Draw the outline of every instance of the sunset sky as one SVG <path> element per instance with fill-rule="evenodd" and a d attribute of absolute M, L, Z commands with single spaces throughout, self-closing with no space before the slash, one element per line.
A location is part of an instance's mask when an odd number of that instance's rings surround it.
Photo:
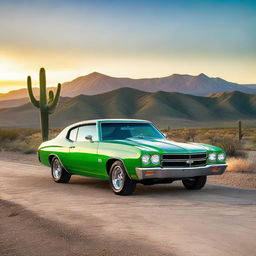
<path fill-rule="evenodd" d="M 52 86 L 59 82 L 64 82 L 95 71 L 114 76 L 139 78 L 167 76 L 176 73 L 196 75 L 202 72 L 213 77 L 217 76 L 233 82 L 244 83 L 256 83 L 256 1 L 206 0 L 155 1 L 145 0 L 114 1 L 110 0 L 102 1 L 81 1 L 77 0 L 67 1 L 60 1 L 56 0 L 46 1 L 0 0 L 0 93 L 26 86 L 26 76 L 31 75 L 35 85 L 38 79 L 38 71 L 41 66 L 46 67 L 48 85 Z"/>

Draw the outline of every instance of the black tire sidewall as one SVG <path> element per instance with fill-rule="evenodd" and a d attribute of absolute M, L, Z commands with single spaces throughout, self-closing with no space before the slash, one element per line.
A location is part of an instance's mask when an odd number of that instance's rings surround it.
<path fill-rule="evenodd" d="M 57 183 L 67 183 L 70 179 L 71 175 L 66 171 L 58 157 L 54 157 L 51 162 L 51 173 L 53 180 Z M 57 160 L 61 166 L 61 174 L 59 178 L 55 178 L 53 174 L 53 165 L 54 161 L 56 161 Z"/>
<path fill-rule="evenodd" d="M 193 190 L 199 190 L 205 186 L 207 180 L 207 176 L 197 176 L 199 177 L 194 177 L 194 181 L 191 183 L 187 182 L 187 180 L 182 180 L 182 182 L 186 189 Z"/>

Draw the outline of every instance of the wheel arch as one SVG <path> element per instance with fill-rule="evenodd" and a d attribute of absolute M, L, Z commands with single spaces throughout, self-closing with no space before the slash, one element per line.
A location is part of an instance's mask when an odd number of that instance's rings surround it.
<path fill-rule="evenodd" d="M 50 154 L 48 157 L 48 161 L 50 165 L 51 165 L 53 158 L 56 157 L 60 160 L 58 156 L 55 154 Z"/>
<path fill-rule="evenodd" d="M 49 154 L 48 159 L 50 166 L 52 161 L 52 160 L 54 157 L 58 158 L 58 159 L 60 162 L 63 168 L 69 173 L 70 173 L 67 169 L 63 164 L 61 160 L 57 154 Z"/>
<path fill-rule="evenodd" d="M 119 158 L 109 158 L 106 163 L 106 169 L 108 176 L 111 168 L 111 167 L 115 161 L 119 161 L 122 162 L 123 165 L 126 173 L 130 179 L 131 179 L 131 178 L 127 170 L 123 160 Z"/>

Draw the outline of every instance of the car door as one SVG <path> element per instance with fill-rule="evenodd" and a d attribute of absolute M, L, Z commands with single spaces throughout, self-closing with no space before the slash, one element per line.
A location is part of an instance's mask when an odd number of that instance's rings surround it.
<path fill-rule="evenodd" d="M 73 147 L 77 137 L 78 127 L 72 127 L 68 132 L 66 136 L 66 140 L 65 142 L 64 149 L 62 149 L 63 152 L 61 157 L 61 161 L 64 166 L 67 170 L 72 172 L 73 170 L 73 164 L 70 158 L 70 148 L 72 148 Z M 60 158 L 60 155 L 59 156 Z"/>
<path fill-rule="evenodd" d="M 97 128 L 95 123 L 93 124 L 88 124 L 77 127 L 78 129 L 76 139 L 70 147 L 69 157 L 70 161 L 71 169 L 77 173 L 83 174 L 91 176 L 95 176 L 96 171 L 98 166 L 98 146 L 99 142 Z M 85 138 L 91 135 L 91 141 Z"/>

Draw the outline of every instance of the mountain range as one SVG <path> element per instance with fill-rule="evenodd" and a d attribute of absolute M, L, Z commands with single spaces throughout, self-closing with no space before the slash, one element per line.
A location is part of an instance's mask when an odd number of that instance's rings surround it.
<path fill-rule="evenodd" d="M 108 76 L 95 72 L 85 76 L 80 77 L 70 82 L 63 83 L 62 96 L 74 97 L 81 94 L 90 95 L 99 94 L 121 88 L 127 87 L 136 89 L 147 92 L 155 92 L 159 91 L 172 92 L 176 92 L 200 96 L 220 92 L 239 91 L 247 93 L 256 93 L 256 90 L 239 84 L 229 82 L 219 78 L 211 78 L 202 73 L 197 76 L 174 74 L 170 76 L 159 78 L 132 79 L 130 78 L 119 78 Z"/>
<path fill-rule="evenodd" d="M 244 86 L 251 89 L 256 90 L 256 84 L 244 84 Z"/>
<path fill-rule="evenodd" d="M 122 88 L 128 87 L 147 92 L 155 92 L 159 91 L 172 92 L 176 92 L 200 96 L 221 92 L 240 91 L 246 93 L 256 94 L 256 84 L 244 85 L 229 82 L 220 78 L 211 78 L 202 73 L 196 76 L 175 74 L 166 77 L 156 78 L 133 79 L 129 78 L 118 78 L 105 75 L 97 72 L 90 73 L 92 74 L 79 77 L 69 82 L 62 83 L 61 97 L 74 97 L 80 95 L 93 95 L 100 94 Z M 28 97 L 26 88 L 18 90 L 12 91 L 8 93 L 0 95 L 0 101 L 15 100 Z M 18 101 L 9 102 L 9 107 L 18 105 Z M 34 88 L 35 95 L 38 96 L 38 88 Z M 7 107 L 7 102 L 1 104 Z M 24 103 L 23 99 L 20 104 Z M 55 87 L 47 89 L 55 89 Z"/>
<path fill-rule="evenodd" d="M 50 121 L 52 127 L 62 127 L 81 120 L 100 118 L 131 118 L 148 119 L 163 127 L 208 126 L 228 125 L 233 124 L 238 120 L 246 120 L 256 125 L 256 95 L 243 93 L 237 91 L 211 94 L 206 97 L 184 94 L 173 92 L 165 92 L 161 91 L 155 92 L 146 92 L 130 88 L 121 88 L 106 93 L 94 95 L 81 95 L 73 97 L 61 97 L 60 102 L 55 112 L 51 117 Z M 39 112 L 32 104 L 28 103 L 18 107 L 0 109 L 0 127 L 39 127 Z"/>

